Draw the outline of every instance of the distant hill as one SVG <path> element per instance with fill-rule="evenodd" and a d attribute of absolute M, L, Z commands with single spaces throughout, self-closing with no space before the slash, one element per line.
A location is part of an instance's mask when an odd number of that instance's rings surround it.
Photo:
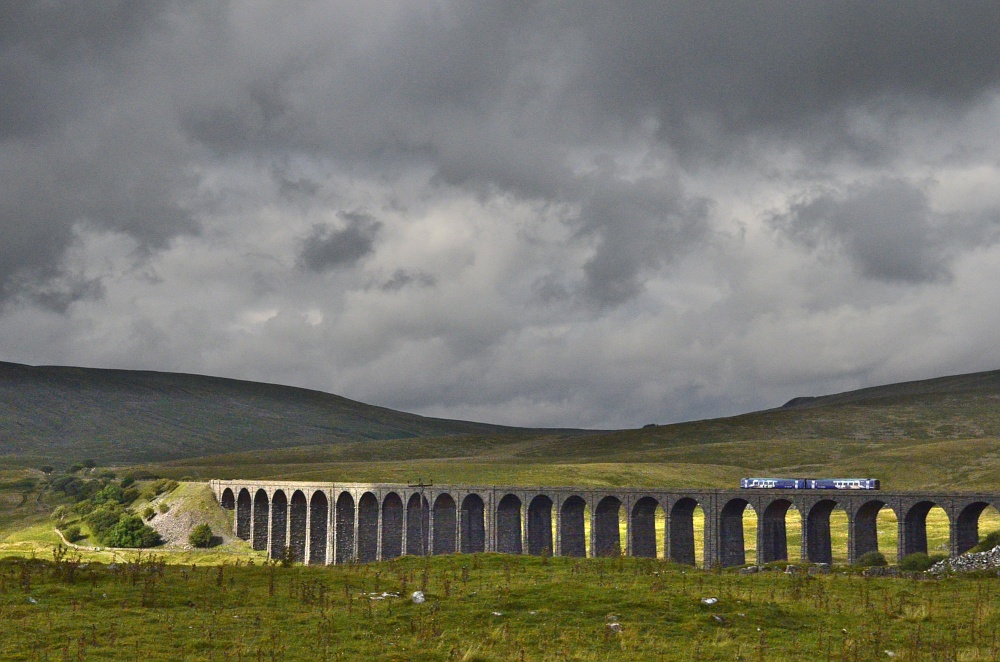
<path fill-rule="evenodd" d="M 358 441 L 522 432 L 515 428 L 423 417 L 374 406 L 321 392 L 299 388 L 187 374 L 66 367 L 37 367 L 0 362 L 0 459 L 65 464 L 91 458 L 102 463 L 158 462 L 216 454 Z"/>

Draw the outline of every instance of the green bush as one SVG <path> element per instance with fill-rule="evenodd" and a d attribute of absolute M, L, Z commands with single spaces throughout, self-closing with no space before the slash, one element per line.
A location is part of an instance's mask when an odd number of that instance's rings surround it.
<path fill-rule="evenodd" d="M 193 547 L 200 548 L 207 548 L 211 546 L 213 537 L 213 532 L 209 524 L 202 524 L 196 525 L 189 536 L 189 542 Z"/>
<path fill-rule="evenodd" d="M 101 506 L 92 511 L 86 518 L 86 522 L 94 533 L 99 539 L 103 540 L 113 527 L 115 527 L 125 514 L 124 510 L 119 504 L 109 503 Z"/>
<path fill-rule="evenodd" d="M 918 552 L 906 556 L 899 562 L 899 569 L 912 572 L 921 572 L 925 571 L 938 562 L 948 557 L 943 554 L 936 554 L 930 555 Z"/>
<path fill-rule="evenodd" d="M 103 540 L 109 547 L 144 548 L 156 546 L 162 542 L 158 533 L 143 522 L 141 518 L 135 515 L 128 514 L 121 517 L 117 523 L 107 532 Z"/>
<path fill-rule="evenodd" d="M 863 567 L 882 567 L 888 565 L 886 558 L 880 551 L 870 551 L 861 556 L 855 563 L 856 566 Z"/>
<path fill-rule="evenodd" d="M 148 521 L 154 518 L 156 513 L 152 507 L 148 506 L 143 510 L 142 515 L 143 519 Z"/>
<path fill-rule="evenodd" d="M 970 549 L 969 552 L 982 552 L 991 550 L 1000 544 L 1000 530 L 996 530 L 982 537 L 977 545 Z"/>
<path fill-rule="evenodd" d="M 158 509 L 160 513 L 167 513 L 170 509 L 168 504 L 164 502 L 160 502 L 158 506 Z"/>
<path fill-rule="evenodd" d="M 121 481 L 121 488 L 127 488 L 134 484 L 136 480 L 133 475 L 126 475 Z"/>
<path fill-rule="evenodd" d="M 83 537 L 82 535 L 80 526 L 75 524 L 66 527 L 62 532 L 67 541 L 72 543 L 78 541 Z"/>

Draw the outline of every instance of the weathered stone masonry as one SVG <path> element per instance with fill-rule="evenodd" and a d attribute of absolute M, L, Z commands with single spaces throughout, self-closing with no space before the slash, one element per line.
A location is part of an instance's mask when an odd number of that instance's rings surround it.
<path fill-rule="evenodd" d="M 931 508 L 939 505 L 950 518 L 950 555 L 958 555 L 978 543 L 978 516 L 989 506 L 1000 508 L 999 494 L 935 494 L 853 491 L 777 490 L 676 490 L 447 486 L 415 487 L 399 484 L 282 482 L 215 480 L 210 483 L 220 505 L 233 512 L 236 535 L 276 558 L 289 546 L 297 559 L 313 565 L 387 559 L 406 555 L 489 552 L 583 557 L 587 552 L 585 513 L 591 514 L 589 547 L 593 556 L 657 556 L 656 509 L 662 508 L 666 518 L 665 556 L 678 563 L 695 564 L 694 508 L 701 507 L 705 515 L 704 545 L 705 565 L 726 567 L 745 563 L 743 512 L 749 506 L 758 514 L 757 546 L 759 563 L 787 559 L 786 513 L 793 507 L 802 515 L 802 557 L 812 562 L 831 562 L 830 513 L 837 507 L 847 512 L 849 562 L 877 548 L 876 516 L 883 507 L 895 512 L 898 522 L 898 557 L 927 550 L 926 517 Z M 626 512 L 624 540 L 620 534 L 619 511 Z"/>

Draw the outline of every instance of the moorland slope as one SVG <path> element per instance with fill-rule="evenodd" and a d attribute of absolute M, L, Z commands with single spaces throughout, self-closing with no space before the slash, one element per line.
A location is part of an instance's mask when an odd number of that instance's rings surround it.
<path fill-rule="evenodd" d="M 314 390 L 188 374 L 46 366 L 37 367 L 0 362 L 0 458 L 10 462 L 66 464 L 90 458 L 103 464 L 167 461 L 221 453 L 295 447 L 344 442 L 476 434 L 521 433 L 515 428 L 424 417 L 369 405 Z"/>

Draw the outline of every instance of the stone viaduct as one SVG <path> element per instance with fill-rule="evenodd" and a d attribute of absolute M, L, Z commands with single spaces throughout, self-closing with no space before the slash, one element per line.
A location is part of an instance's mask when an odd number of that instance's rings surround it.
<path fill-rule="evenodd" d="M 848 524 L 848 562 L 878 548 L 876 518 L 881 508 L 891 509 L 898 519 L 898 556 L 927 551 L 926 516 L 933 506 L 942 507 L 950 521 L 950 555 L 958 555 L 978 543 L 978 517 L 989 505 L 1000 509 L 1000 494 L 953 493 L 945 494 L 832 490 L 721 490 L 619 489 L 435 485 L 421 488 L 403 484 L 283 482 L 242 480 L 213 480 L 210 485 L 221 506 L 235 513 L 235 535 L 277 558 L 290 546 L 296 559 L 311 564 L 366 562 L 410 555 L 488 552 L 579 557 L 620 555 L 657 558 L 658 552 L 672 561 L 692 565 L 696 563 L 693 517 L 696 506 L 704 510 L 704 565 L 728 567 L 745 563 L 743 512 L 749 506 L 758 514 L 756 547 L 760 563 L 787 559 L 786 513 L 794 507 L 802 516 L 801 557 L 815 563 L 832 561 L 830 515 L 836 507 L 846 512 Z M 656 511 L 659 506 L 665 515 L 665 541 L 657 548 Z M 590 514 L 589 546 L 586 539 L 585 515 Z"/>

